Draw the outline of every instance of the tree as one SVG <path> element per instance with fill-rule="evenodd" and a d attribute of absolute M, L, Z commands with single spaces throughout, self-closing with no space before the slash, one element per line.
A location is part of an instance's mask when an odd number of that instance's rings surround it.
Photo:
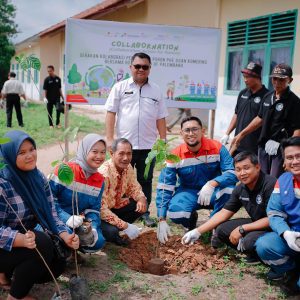
<path fill-rule="evenodd" d="M 14 5 L 12 4 L 10 0 L 0 0 L 0 87 L 2 87 L 5 80 L 7 80 L 7 75 L 9 71 L 10 67 L 10 61 L 15 53 L 14 45 L 12 43 L 10 39 L 17 33 L 17 26 L 14 22 L 15 13 L 16 9 Z"/>
<path fill-rule="evenodd" d="M 77 65 L 75 64 L 73 64 L 68 74 L 67 79 L 68 77 L 68 82 L 71 84 L 73 84 L 73 93 L 74 91 L 74 84 L 78 83 L 80 82 L 82 77 L 80 73 L 77 70 Z"/>

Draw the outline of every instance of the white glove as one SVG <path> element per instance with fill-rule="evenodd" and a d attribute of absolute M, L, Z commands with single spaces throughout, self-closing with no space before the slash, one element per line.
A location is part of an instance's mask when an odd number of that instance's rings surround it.
<path fill-rule="evenodd" d="M 170 228 L 166 221 L 161 221 L 158 223 L 157 232 L 157 237 L 160 242 L 164 244 L 168 241 L 168 236 L 171 236 L 171 233 Z"/>
<path fill-rule="evenodd" d="M 63 103 L 64 101 L 64 99 L 62 98 L 60 98 L 60 103 Z"/>
<path fill-rule="evenodd" d="M 71 216 L 70 216 L 66 223 L 67 226 L 71 228 L 77 228 L 83 224 L 84 217 L 83 216 L 73 215 Z"/>
<path fill-rule="evenodd" d="M 43 100 L 46 105 L 48 102 L 47 98 L 45 96 Z"/>
<path fill-rule="evenodd" d="M 193 245 L 195 241 L 196 241 L 200 238 L 201 234 L 197 229 L 198 228 L 194 229 L 186 233 L 182 238 L 181 242 L 183 245 L 186 244 Z"/>
<path fill-rule="evenodd" d="M 279 147 L 280 145 L 280 143 L 273 140 L 268 140 L 266 144 L 265 145 L 265 150 L 267 154 L 272 155 L 276 155 Z"/>
<path fill-rule="evenodd" d="M 140 232 L 139 228 L 135 225 L 128 223 L 127 222 L 128 226 L 125 230 L 122 231 L 132 240 L 138 237 L 140 233 Z"/>
<path fill-rule="evenodd" d="M 226 145 L 227 144 L 229 139 L 229 135 L 225 134 L 221 139 L 222 140 L 220 140 L 223 145 Z"/>
<path fill-rule="evenodd" d="M 239 239 L 239 242 L 237 246 L 237 250 L 241 252 L 244 252 L 246 250 L 244 244 L 244 238 L 243 237 Z"/>
<path fill-rule="evenodd" d="M 290 248 L 295 251 L 300 252 L 300 248 L 296 243 L 296 239 L 299 238 L 300 238 L 300 232 L 290 231 L 288 231 L 288 230 L 284 232 L 283 236 L 287 243 Z"/>
<path fill-rule="evenodd" d="M 210 203 L 211 198 L 215 188 L 212 186 L 211 186 L 209 182 L 207 182 L 198 193 L 198 201 L 197 201 L 200 205 L 204 206 L 208 206 Z"/>

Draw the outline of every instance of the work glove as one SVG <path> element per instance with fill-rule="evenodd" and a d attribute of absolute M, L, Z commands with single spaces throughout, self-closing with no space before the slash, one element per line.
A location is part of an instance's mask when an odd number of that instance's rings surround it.
<path fill-rule="evenodd" d="M 197 228 L 194 229 L 186 233 L 182 238 L 181 242 L 183 245 L 186 244 L 193 245 L 195 241 L 196 241 L 200 238 L 201 234 L 197 229 Z"/>
<path fill-rule="evenodd" d="M 300 248 L 298 244 L 297 242 L 296 244 L 296 239 L 299 238 L 300 238 L 300 232 L 290 231 L 288 230 L 283 233 L 283 236 L 287 243 L 290 248 L 295 251 L 300 252 Z"/>
<path fill-rule="evenodd" d="M 265 145 L 265 152 L 270 155 L 276 155 L 279 147 L 280 145 L 280 143 L 273 140 L 268 140 L 266 144 Z"/>
<path fill-rule="evenodd" d="M 125 230 L 122 231 L 130 238 L 128 239 L 131 239 L 132 240 L 138 237 L 140 233 L 140 232 L 139 228 L 135 225 L 128 223 L 127 222 L 128 226 Z"/>
<path fill-rule="evenodd" d="M 45 98 L 43 100 L 46 105 L 48 102 L 47 98 L 43 97 Z"/>
<path fill-rule="evenodd" d="M 164 244 L 168 241 L 168 236 L 170 236 L 171 235 L 170 228 L 166 221 L 159 221 L 157 229 L 157 237 L 159 241 L 160 242 Z"/>
<path fill-rule="evenodd" d="M 64 99 L 62 98 L 60 98 L 60 103 L 63 103 L 64 101 Z"/>
<path fill-rule="evenodd" d="M 198 193 L 198 201 L 197 201 L 200 205 L 205 206 L 206 206 L 210 205 L 210 201 L 215 188 L 212 186 L 211 186 L 209 182 L 207 182 Z"/>
<path fill-rule="evenodd" d="M 73 215 L 71 216 L 70 216 L 66 223 L 67 226 L 71 228 L 77 228 L 83 224 L 84 217 L 83 216 Z"/>
<path fill-rule="evenodd" d="M 229 139 L 229 135 L 225 134 L 221 139 L 222 140 L 220 140 L 223 145 L 226 145 L 227 144 Z"/>
<path fill-rule="evenodd" d="M 244 238 L 243 237 L 239 239 L 239 242 L 237 246 L 237 250 L 241 252 L 244 252 L 246 250 L 244 244 Z"/>

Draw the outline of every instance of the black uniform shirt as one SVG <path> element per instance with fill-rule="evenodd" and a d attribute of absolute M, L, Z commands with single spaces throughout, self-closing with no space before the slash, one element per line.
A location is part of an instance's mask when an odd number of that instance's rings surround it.
<path fill-rule="evenodd" d="M 58 76 L 55 76 L 53 77 L 49 76 L 45 78 L 44 82 L 43 89 L 47 91 L 47 97 L 48 101 L 53 102 L 58 102 L 60 99 L 61 80 Z"/>
<path fill-rule="evenodd" d="M 276 141 L 280 143 L 282 139 L 290 137 L 293 135 L 294 130 L 300 129 L 300 100 L 288 87 L 283 96 L 275 102 L 275 92 L 270 92 L 266 94 L 262 102 L 258 115 L 263 121 L 261 133 L 259 140 L 259 145 L 263 147 L 267 141 L 271 139 Z"/>
<path fill-rule="evenodd" d="M 240 92 L 238 97 L 237 102 L 235 109 L 235 113 L 237 116 L 237 122 L 236 126 L 235 135 L 236 135 L 249 125 L 249 124 L 258 114 L 262 100 L 266 93 L 268 93 L 268 89 L 263 85 L 261 89 L 255 93 L 252 93 L 250 89 L 246 88 Z M 257 154 L 258 145 L 258 141 L 260 134 L 261 130 L 260 128 L 246 136 L 241 142 L 237 149 L 239 152 L 247 150 L 247 151 L 251 151 Z"/>
<path fill-rule="evenodd" d="M 225 204 L 224 208 L 235 213 L 243 206 L 246 210 L 253 222 L 263 218 L 267 216 L 266 212 L 266 208 L 270 197 L 273 191 L 276 182 L 276 178 L 270 175 L 265 174 L 262 172 L 260 172 L 259 178 L 252 192 L 247 186 L 242 183 L 235 188 L 232 193 L 230 200 Z"/>

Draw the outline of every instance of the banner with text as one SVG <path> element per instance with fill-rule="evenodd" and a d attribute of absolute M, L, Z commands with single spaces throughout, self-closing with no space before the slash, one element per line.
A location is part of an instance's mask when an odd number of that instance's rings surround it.
<path fill-rule="evenodd" d="M 211 109 L 216 108 L 216 103 L 220 42 L 221 33 L 220 29 L 143 24 L 103 21 L 68 19 L 66 25 L 65 88 L 67 103 L 90 104 L 104 104 L 112 87 L 117 82 L 131 77 L 129 66 L 131 57 L 136 52 L 145 52 L 151 57 L 152 63 L 150 78 L 159 85 L 168 107 L 200 108 Z"/>

